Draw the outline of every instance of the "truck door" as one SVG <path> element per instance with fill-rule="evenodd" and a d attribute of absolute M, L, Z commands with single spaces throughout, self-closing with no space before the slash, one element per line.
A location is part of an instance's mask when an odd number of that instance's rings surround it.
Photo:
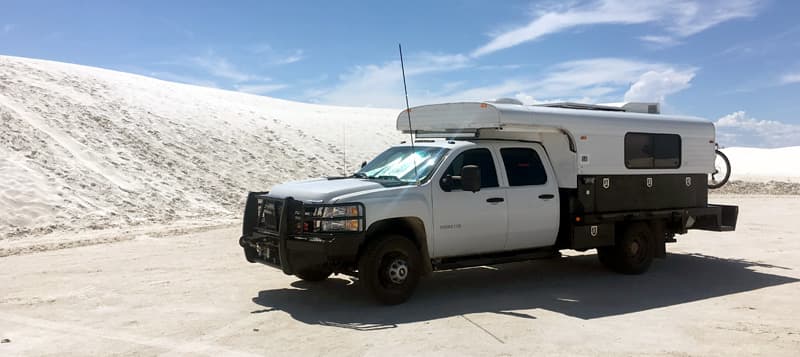
<path fill-rule="evenodd" d="M 433 183 L 434 253 L 436 257 L 456 256 L 499 251 L 503 250 L 506 242 L 507 216 L 505 189 L 499 187 L 498 168 L 490 150 L 486 148 L 476 148 L 464 151 L 455 157 Z M 448 177 L 460 176 L 461 168 L 466 165 L 479 165 L 481 172 L 481 189 L 477 192 L 462 191 L 460 183 L 454 180 L 447 184 Z"/>
<path fill-rule="evenodd" d="M 546 154 L 540 145 L 528 146 L 520 146 L 499 144 L 498 147 L 503 163 L 505 178 L 503 184 L 507 190 L 508 226 L 508 236 L 505 250 L 512 250 L 548 246 L 555 244 L 558 230 L 560 212 L 557 180 L 554 175 Z"/>

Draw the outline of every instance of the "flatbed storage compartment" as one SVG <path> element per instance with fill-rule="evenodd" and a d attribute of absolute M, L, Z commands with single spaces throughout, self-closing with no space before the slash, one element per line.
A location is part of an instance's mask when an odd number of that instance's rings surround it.
<path fill-rule="evenodd" d="M 576 213 L 585 214 L 606 213 L 632 211 L 642 211 L 702 207 L 706 207 L 708 204 L 705 174 L 656 174 L 650 175 L 604 175 L 579 176 L 577 195 L 579 206 Z"/>

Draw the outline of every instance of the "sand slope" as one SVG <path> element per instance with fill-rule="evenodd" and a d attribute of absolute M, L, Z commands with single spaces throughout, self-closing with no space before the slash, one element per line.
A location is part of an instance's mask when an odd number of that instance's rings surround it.
<path fill-rule="evenodd" d="M 77 231 L 187 222 L 190 226 L 219 224 L 239 217 L 247 191 L 268 189 L 272 185 L 283 181 L 342 174 L 345 155 L 350 173 L 363 161 L 406 137 L 394 130 L 394 120 L 399 110 L 337 107 L 305 104 L 247 94 L 168 82 L 146 77 L 84 66 L 0 55 L 0 208 L 0 239 L 22 239 L 28 236 Z M 754 181 L 759 183 L 737 183 L 717 192 L 800 194 L 800 161 L 794 160 L 800 153 L 800 147 L 776 149 L 724 148 L 733 164 L 732 180 Z M 787 185 L 762 183 L 771 180 L 794 182 Z"/>
<path fill-rule="evenodd" d="M 393 129 L 397 110 L 332 107 L 297 103 L 240 93 L 167 82 L 135 75 L 82 66 L 46 61 L 0 56 L 0 206 L 5 210 L 0 216 L 0 237 L 17 237 L 54 231 L 170 222 L 183 219 L 212 219 L 238 217 L 244 195 L 250 190 L 265 190 L 275 183 L 286 180 L 342 174 L 344 148 L 350 169 L 402 137 Z"/>

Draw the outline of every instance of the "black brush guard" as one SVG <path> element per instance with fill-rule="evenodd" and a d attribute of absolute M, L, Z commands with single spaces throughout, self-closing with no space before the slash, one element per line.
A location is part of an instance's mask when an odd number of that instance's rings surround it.
<path fill-rule="evenodd" d="M 344 271 L 355 262 L 359 248 L 364 239 L 365 218 L 362 204 L 360 216 L 339 218 L 327 218 L 313 217 L 308 213 L 319 207 L 328 207 L 360 204 L 356 203 L 340 204 L 307 204 L 289 197 L 282 199 L 267 196 L 268 192 L 249 192 L 243 219 L 243 229 L 239 244 L 243 247 L 247 261 L 254 263 L 260 263 L 281 269 L 285 274 L 291 275 L 304 268 L 326 265 L 335 271 Z M 304 232 L 302 227 L 312 224 L 312 220 L 336 220 L 339 219 L 360 219 L 361 232 Z M 271 204 L 272 215 L 267 209 Z"/>

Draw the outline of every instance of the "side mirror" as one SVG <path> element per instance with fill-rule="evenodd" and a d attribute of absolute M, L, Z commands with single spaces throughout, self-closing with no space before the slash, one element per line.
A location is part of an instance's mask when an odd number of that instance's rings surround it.
<path fill-rule="evenodd" d="M 451 192 L 454 186 L 453 177 L 454 176 L 449 175 L 445 175 L 440 181 L 440 186 L 444 192 Z"/>
<path fill-rule="evenodd" d="M 466 191 L 476 192 L 480 191 L 481 183 L 481 176 L 480 167 L 476 165 L 467 165 L 462 167 L 461 174 L 461 185 L 463 190 Z"/>
<path fill-rule="evenodd" d="M 367 165 L 367 161 L 363 161 L 361 164 L 361 168 L 365 167 Z"/>

